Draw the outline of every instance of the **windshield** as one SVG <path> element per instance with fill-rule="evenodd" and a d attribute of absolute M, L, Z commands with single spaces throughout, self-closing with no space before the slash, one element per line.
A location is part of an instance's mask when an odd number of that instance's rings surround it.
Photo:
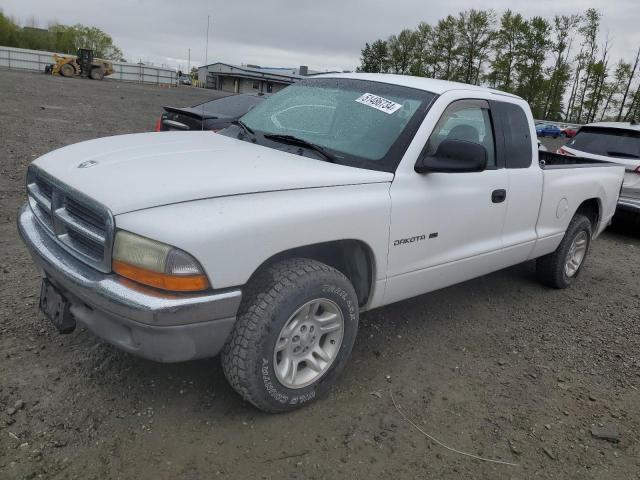
<path fill-rule="evenodd" d="M 257 143 L 276 148 L 274 143 L 265 139 L 264 135 L 285 135 L 294 137 L 324 148 L 338 163 L 379 170 L 394 171 L 418 126 L 435 95 L 428 92 L 395 85 L 351 79 L 323 79 L 307 79 L 288 87 L 257 106 L 241 118 L 242 122 L 255 133 Z"/>
<path fill-rule="evenodd" d="M 584 127 L 579 130 L 577 135 L 566 145 L 582 152 L 611 157 L 628 158 L 640 158 L 640 132 L 613 128 L 602 128 Z"/>

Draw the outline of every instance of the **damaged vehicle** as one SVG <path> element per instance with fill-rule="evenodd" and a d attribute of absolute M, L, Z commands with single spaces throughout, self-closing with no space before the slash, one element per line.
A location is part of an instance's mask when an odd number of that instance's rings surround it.
<path fill-rule="evenodd" d="M 79 323 L 119 349 L 159 362 L 176 362 L 220 355 L 225 376 L 241 397 L 266 412 L 285 412 L 307 404 L 326 392 L 346 365 L 355 341 L 360 313 L 535 259 L 539 281 L 553 288 L 567 288 L 579 277 L 593 240 L 607 227 L 615 211 L 625 167 L 605 162 L 538 151 L 534 121 L 527 103 L 517 96 L 480 87 L 415 77 L 372 74 L 331 74 L 304 79 L 257 105 L 235 124 L 220 132 L 168 132 L 115 136 L 70 145 L 36 159 L 27 171 L 28 202 L 18 215 L 18 229 L 43 276 L 40 307 L 60 332 L 71 332 Z"/>

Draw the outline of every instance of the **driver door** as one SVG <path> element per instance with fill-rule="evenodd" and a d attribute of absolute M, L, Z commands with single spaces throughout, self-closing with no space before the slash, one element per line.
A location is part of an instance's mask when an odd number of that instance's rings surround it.
<path fill-rule="evenodd" d="M 390 233 L 388 279 L 385 303 L 389 303 L 454 284 L 495 270 L 498 254 L 502 248 L 502 231 L 506 214 L 508 200 L 505 196 L 508 182 L 506 171 L 496 163 L 495 137 L 489 104 L 484 100 L 458 100 L 449 104 L 436 124 L 422 154 L 433 154 L 444 139 L 480 143 L 487 150 L 487 168 L 480 172 L 452 173 L 420 173 L 405 171 L 396 176 L 391 188 L 392 211 Z"/>

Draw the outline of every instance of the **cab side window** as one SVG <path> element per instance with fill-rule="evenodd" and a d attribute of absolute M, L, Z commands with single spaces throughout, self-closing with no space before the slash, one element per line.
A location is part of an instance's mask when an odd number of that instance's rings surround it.
<path fill-rule="evenodd" d="M 485 147 L 487 154 L 487 168 L 496 168 L 495 143 L 490 111 L 488 102 L 483 100 L 459 100 L 449 105 L 442 115 L 429 138 L 426 150 L 427 155 L 434 155 L 440 143 L 444 140 L 460 140 L 479 144 Z"/>
<path fill-rule="evenodd" d="M 495 102 L 494 109 L 501 118 L 503 123 L 502 131 L 504 132 L 504 152 L 507 168 L 527 168 L 531 166 L 532 162 L 532 148 L 531 129 L 524 110 L 519 106 L 515 104 L 503 102 Z"/>

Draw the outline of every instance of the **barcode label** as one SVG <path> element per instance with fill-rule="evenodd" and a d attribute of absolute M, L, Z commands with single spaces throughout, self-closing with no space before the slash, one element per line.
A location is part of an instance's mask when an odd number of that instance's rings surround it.
<path fill-rule="evenodd" d="M 392 101 L 376 95 L 368 93 L 366 93 L 361 96 L 355 100 L 355 101 L 367 106 L 371 107 L 388 114 L 392 114 L 402 107 L 402 105 Z"/>

